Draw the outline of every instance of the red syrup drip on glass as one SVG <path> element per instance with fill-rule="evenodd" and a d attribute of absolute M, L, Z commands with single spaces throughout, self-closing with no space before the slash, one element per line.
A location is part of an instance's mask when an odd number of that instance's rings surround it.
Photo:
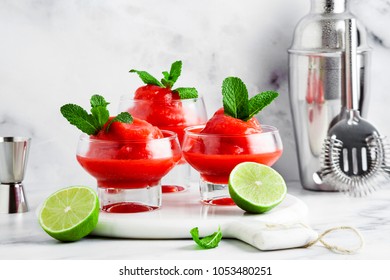
<path fill-rule="evenodd" d="M 180 192 L 185 190 L 185 188 L 181 186 L 173 185 L 162 185 L 162 193 L 167 193 Z"/>
<path fill-rule="evenodd" d="M 205 201 L 205 203 L 210 205 L 227 206 L 231 206 L 236 205 L 234 201 L 230 198 L 226 197 L 227 198 L 219 198 L 207 201 Z"/>
<path fill-rule="evenodd" d="M 120 203 L 115 203 L 103 206 L 102 211 L 110 213 L 134 213 L 152 211 L 158 209 L 158 207 L 145 205 L 146 204 L 142 204 L 130 202 L 122 202 Z"/>

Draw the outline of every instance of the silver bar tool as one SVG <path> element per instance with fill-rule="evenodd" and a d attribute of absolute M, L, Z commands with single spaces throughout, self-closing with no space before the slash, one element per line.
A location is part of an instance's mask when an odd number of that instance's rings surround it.
<path fill-rule="evenodd" d="M 24 191 L 22 182 L 24 178 L 30 145 L 31 139 L 26 137 L 0 137 L 0 213 L 20 213 L 28 211 L 28 207 Z"/>
<path fill-rule="evenodd" d="M 336 191 L 333 186 L 316 180 L 317 172 L 321 167 L 321 158 L 323 143 L 331 127 L 341 119 L 340 108 L 346 112 L 345 95 L 345 66 L 344 61 L 345 39 L 345 20 L 355 17 L 349 12 L 349 0 L 311 0 L 311 11 L 296 26 L 292 44 L 289 50 L 289 84 L 290 102 L 293 119 L 301 183 L 305 189 L 323 191 Z M 357 100 L 358 109 L 364 117 L 367 113 L 370 64 L 370 56 L 371 50 L 368 46 L 364 27 L 357 23 L 357 67 L 358 77 Z"/>
<path fill-rule="evenodd" d="M 382 185 L 386 184 L 390 181 L 389 172 L 389 145 L 386 140 L 371 123 L 360 116 L 356 97 L 358 82 L 357 78 L 356 55 L 356 48 L 357 42 L 356 33 L 356 23 L 355 19 L 346 19 L 345 73 L 346 111 L 340 121 L 329 130 L 328 135 L 324 143 L 323 156 L 323 167 L 318 173 L 318 179 L 332 186 L 337 190 L 346 192 L 353 196 L 362 196 L 368 194 Z"/>

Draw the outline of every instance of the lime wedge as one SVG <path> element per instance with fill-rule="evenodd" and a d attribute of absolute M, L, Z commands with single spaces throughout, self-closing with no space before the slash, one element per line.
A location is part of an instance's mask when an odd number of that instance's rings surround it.
<path fill-rule="evenodd" d="M 97 225 L 99 213 L 99 201 L 96 192 L 87 187 L 81 186 L 72 186 L 58 191 L 49 196 L 44 202 L 44 203 L 39 214 L 39 222 L 44 231 L 54 238 L 61 241 L 75 241 L 80 239 L 89 234 Z"/>
<path fill-rule="evenodd" d="M 238 206 L 244 210 L 251 213 L 263 213 L 270 210 L 282 202 L 286 195 L 287 191 L 286 183 L 281 175 L 271 167 L 262 164 L 251 162 L 244 162 L 237 165 L 230 174 L 229 179 L 229 192 L 231 197 L 236 204 Z"/>

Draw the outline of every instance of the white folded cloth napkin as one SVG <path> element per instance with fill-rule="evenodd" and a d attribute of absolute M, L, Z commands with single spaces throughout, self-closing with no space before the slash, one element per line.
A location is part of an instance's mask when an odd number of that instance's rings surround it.
<path fill-rule="evenodd" d="M 275 250 L 293 248 L 302 247 L 318 238 L 318 233 L 305 225 L 300 223 L 288 225 L 280 224 L 271 224 L 260 222 L 235 222 L 228 224 L 230 225 L 223 230 L 224 234 L 224 237 L 229 237 L 238 239 L 247 243 L 261 250 Z"/>
<path fill-rule="evenodd" d="M 275 224 L 260 222 L 238 222 L 230 223 L 224 230 L 224 236 L 229 238 L 235 238 L 245 242 L 263 251 L 307 247 L 311 246 L 318 242 L 320 242 L 328 249 L 334 252 L 344 254 L 354 254 L 362 248 L 364 243 L 363 238 L 359 232 L 355 228 L 347 226 L 342 226 L 329 229 L 319 235 L 319 234 L 307 225 L 302 223 L 286 224 Z M 352 230 L 358 237 L 360 242 L 356 248 L 350 249 L 335 245 L 332 245 L 323 240 L 323 237 L 328 234 L 338 230 Z"/>

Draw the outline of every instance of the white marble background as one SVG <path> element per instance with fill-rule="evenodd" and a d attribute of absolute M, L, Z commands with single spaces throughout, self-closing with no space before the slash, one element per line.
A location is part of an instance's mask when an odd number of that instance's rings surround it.
<path fill-rule="evenodd" d="M 174 61 L 180 59 L 184 62 L 183 74 L 177 86 L 195 86 L 204 95 L 209 116 L 221 105 L 220 85 L 225 77 L 232 75 L 241 77 L 246 83 L 251 95 L 266 89 L 279 90 L 281 97 L 258 116 L 261 122 L 274 125 L 280 129 L 285 149 L 284 155 L 275 166 L 288 180 L 298 180 L 297 162 L 287 86 L 287 50 L 290 45 L 294 28 L 299 19 L 309 12 L 310 0 L 276 0 L 270 1 L 248 0 L 112 0 L 81 1 L 77 0 L 58 1 L 52 0 L 0 0 L 0 136 L 27 135 L 33 138 L 25 183 L 52 183 L 53 189 L 74 184 L 94 184 L 94 180 L 79 167 L 75 159 L 78 131 L 67 123 L 59 113 L 60 106 L 66 103 L 76 103 L 89 107 L 89 97 L 96 92 L 104 95 L 111 103 L 111 111 L 115 113 L 120 95 L 130 94 L 141 84 L 137 76 L 127 73 L 131 68 L 146 69 L 157 76 Z M 371 81 L 371 96 L 369 118 L 384 135 L 390 135 L 389 119 L 390 83 L 388 67 L 390 63 L 390 0 L 352 0 L 351 9 L 368 29 L 369 43 L 373 49 Z"/>

